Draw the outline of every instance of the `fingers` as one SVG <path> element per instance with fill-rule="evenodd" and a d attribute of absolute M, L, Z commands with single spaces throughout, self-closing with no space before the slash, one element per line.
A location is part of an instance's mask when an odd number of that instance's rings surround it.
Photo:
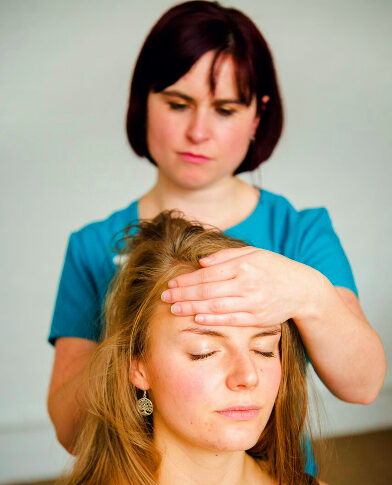
<path fill-rule="evenodd" d="M 215 314 L 198 314 L 195 316 L 195 320 L 197 323 L 209 325 L 240 326 L 264 326 L 259 323 L 253 314 L 246 312 L 235 312 L 237 313 Z"/>
<path fill-rule="evenodd" d="M 180 275 L 174 279 L 168 282 L 168 287 L 171 288 L 185 287 L 198 284 L 232 279 L 236 276 L 235 268 L 228 261 L 228 263 L 217 266 L 208 267 L 193 271 L 193 272 Z"/>
<path fill-rule="evenodd" d="M 230 248 L 221 250 L 211 255 L 206 257 L 199 260 L 200 264 L 205 265 L 214 265 L 220 263 L 254 252 L 256 248 L 252 246 L 246 246 L 241 248 Z"/>
<path fill-rule="evenodd" d="M 199 260 L 200 264 L 206 265 L 206 267 L 192 272 L 181 275 L 168 282 L 168 288 L 174 288 L 184 286 L 196 285 L 201 283 L 218 281 L 230 279 L 236 277 L 236 265 L 233 260 L 241 257 L 256 251 L 262 251 L 251 246 L 247 246 L 242 248 L 230 248 L 219 251 L 208 257 Z"/>
<path fill-rule="evenodd" d="M 163 292 L 161 296 L 162 301 L 170 303 L 186 301 L 208 300 L 214 298 L 239 296 L 238 284 L 233 280 L 221 281 L 217 282 L 200 284 L 193 286 L 188 286 L 170 289 Z"/>
<path fill-rule="evenodd" d="M 268 328 L 276 328 L 277 326 L 281 327 L 282 322 L 272 322 L 274 321 L 263 322 L 252 313 L 244 311 L 242 312 L 237 312 L 222 314 L 197 314 L 195 317 L 195 322 L 206 325 L 227 326 L 246 326 Z"/>
<path fill-rule="evenodd" d="M 171 308 L 171 312 L 176 315 L 184 316 L 208 313 L 227 313 L 241 311 L 245 311 L 247 305 L 243 298 L 237 297 L 231 297 L 229 298 L 221 298 L 209 300 L 195 301 L 189 301 L 173 304 Z"/>

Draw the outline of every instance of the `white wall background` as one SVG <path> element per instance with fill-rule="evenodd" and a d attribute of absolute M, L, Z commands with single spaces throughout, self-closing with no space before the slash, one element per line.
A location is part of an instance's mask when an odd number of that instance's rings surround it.
<path fill-rule="evenodd" d="M 1 313 L 0 482 L 56 476 L 68 458 L 56 442 L 46 412 L 45 400 L 54 351 L 46 342 L 68 232 L 122 207 L 146 191 L 154 182 L 154 169 L 134 156 L 127 145 L 124 124 L 131 72 L 138 50 L 152 24 L 174 2 L 161 0 L 138 1 L 4 0 L 0 2 L 1 56 L 0 60 L 1 218 Z M 384 341 L 389 361 L 392 354 L 391 307 L 391 185 L 392 70 L 390 61 L 392 2 L 379 0 L 280 1 L 262 0 L 222 2 L 242 9 L 259 25 L 274 52 L 286 109 L 285 134 L 271 160 L 262 169 L 262 186 L 287 196 L 298 208 L 326 205 L 352 264 L 364 310 Z M 320 386 L 329 418 L 328 435 L 392 426 L 392 379 L 390 370 L 379 399 L 369 407 L 341 404 Z"/>

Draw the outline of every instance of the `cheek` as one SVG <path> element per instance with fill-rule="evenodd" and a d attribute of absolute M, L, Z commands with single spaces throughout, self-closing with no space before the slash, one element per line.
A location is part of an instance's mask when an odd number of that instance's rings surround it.
<path fill-rule="evenodd" d="M 200 399 L 203 400 L 209 394 L 211 387 L 211 382 L 203 376 L 200 372 L 184 373 L 177 370 L 177 374 L 174 376 L 173 383 L 175 387 L 177 393 L 185 402 L 196 401 Z"/>
<path fill-rule="evenodd" d="M 150 114 L 149 119 L 147 126 L 147 143 L 149 147 L 150 152 L 154 152 L 154 149 L 159 148 L 165 145 L 170 130 L 165 122 L 165 117 L 158 111 Z"/>
<path fill-rule="evenodd" d="M 262 376 L 264 375 L 264 379 L 262 378 L 264 382 L 265 388 L 271 402 L 274 402 L 278 393 L 281 380 L 281 366 L 279 361 L 268 366 L 263 369 Z"/>
<path fill-rule="evenodd" d="M 225 152 L 226 156 L 236 159 L 239 157 L 242 159 L 246 154 L 249 147 L 250 139 L 252 134 L 250 125 L 246 122 L 240 122 L 236 121 L 236 122 L 230 125 L 230 127 L 226 126 L 222 126 L 219 132 L 219 138 L 222 146 Z"/>
<path fill-rule="evenodd" d="M 177 121 L 170 116 L 164 108 L 156 109 L 152 106 L 149 110 L 147 126 L 147 143 L 151 153 L 163 151 L 167 147 L 175 140 L 178 135 L 180 128 Z"/>
<path fill-rule="evenodd" d="M 206 373 L 203 369 L 201 365 L 184 365 L 183 360 L 179 361 L 174 360 L 166 363 L 165 366 L 156 367 L 156 371 L 151 381 L 154 398 L 157 400 L 157 404 L 166 408 L 172 406 L 174 402 L 181 402 L 185 407 L 189 402 L 195 405 L 199 402 L 207 402 L 209 397 L 211 397 L 217 388 L 220 381 L 219 373 Z"/>
<path fill-rule="evenodd" d="M 272 384 L 275 391 L 275 395 L 278 392 L 281 380 L 281 365 L 279 364 L 276 368 L 272 375 Z"/>

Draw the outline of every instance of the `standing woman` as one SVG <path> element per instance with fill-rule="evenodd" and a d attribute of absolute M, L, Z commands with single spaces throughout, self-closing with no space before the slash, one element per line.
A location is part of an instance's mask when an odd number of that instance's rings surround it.
<path fill-rule="evenodd" d="M 138 155 L 146 158 L 157 167 L 157 179 L 152 189 L 126 208 L 101 221 L 90 224 L 70 236 L 49 338 L 56 351 L 48 399 L 48 409 L 61 444 L 71 453 L 81 421 L 78 400 L 81 394 L 80 375 L 96 346 L 104 326 L 101 318 L 102 304 L 119 259 L 112 249 L 128 224 L 143 219 L 151 219 L 165 209 L 180 209 L 187 218 L 217 227 L 228 235 L 246 241 L 250 246 L 220 251 L 201 262 L 203 268 L 174 279 L 162 296 L 162 301 L 172 303 L 172 312 L 177 315 L 194 315 L 196 322 L 209 325 L 262 326 L 275 325 L 292 318 L 298 329 L 315 370 L 331 392 L 344 401 L 367 404 L 375 399 L 382 385 L 385 373 L 385 358 L 382 343 L 362 312 L 350 266 L 325 207 L 297 211 L 286 198 L 241 181 L 236 174 L 253 170 L 270 157 L 280 137 L 283 123 L 282 105 L 271 53 L 262 35 L 250 19 L 236 9 L 222 7 L 217 2 L 193 1 L 174 6 L 160 18 L 147 37 L 136 64 L 132 81 L 126 131 L 131 145 Z"/>

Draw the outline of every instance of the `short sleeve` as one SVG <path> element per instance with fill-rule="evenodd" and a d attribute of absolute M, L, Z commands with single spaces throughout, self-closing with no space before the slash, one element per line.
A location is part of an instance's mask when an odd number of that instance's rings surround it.
<path fill-rule="evenodd" d="M 313 268 L 321 272 L 335 286 L 340 286 L 352 290 L 358 298 L 358 292 L 350 264 L 340 241 L 334 229 L 327 209 L 322 207 L 313 209 L 306 209 L 298 213 L 299 220 L 297 227 L 297 246 L 296 250 L 297 254 L 296 260 Z"/>
<path fill-rule="evenodd" d="M 53 345 L 57 337 L 78 337 L 98 341 L 101 327 L 100 321 L 101 309 L 100 298 L 88 265 L 88 259 L 85 254 L 86 250 L 83 245 L 77 233 L 72 233 L 69 239 L 57 295 L 48 341 Z"/>

